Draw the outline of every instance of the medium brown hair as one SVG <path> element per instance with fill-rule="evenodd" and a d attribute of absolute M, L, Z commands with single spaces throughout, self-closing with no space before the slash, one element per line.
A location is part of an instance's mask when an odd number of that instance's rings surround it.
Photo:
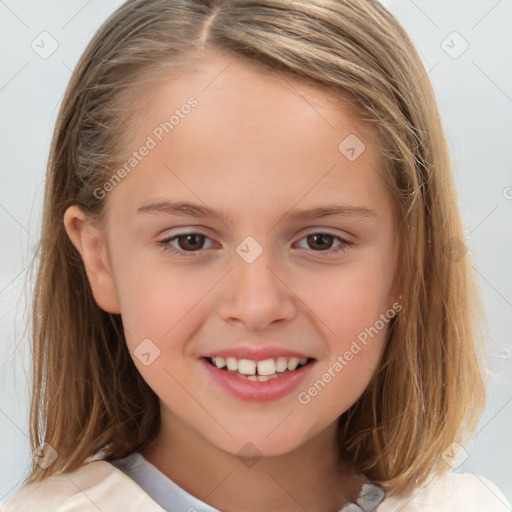
<path fill-rule="evenodd" d="M 40 253 L 33 308 L 33 390 L 30 417 L 31 447 L 33 451 L 45 440 L 59 455 L 47 469 L 34 462 L 27 483 L 79 467 L 89 457 L 104 449 L 108 461 L 145 448 L 158 432 L 160 417 L 158 398 L 139 374 L 127 349 L 120 316 L 103 311 L 94 300 L 81 257 L 68 238 L 62 219 L 69 205 L 79 204 L 91 219 L 102 219 L 106 204 L 93 193 L 111 177 L 129 138 L 128 112 L 136 107 L 128 99 L 138 90 L 168 76 L 204 51 L 205 45 L 295 79 L 306 80 L 337 95 L 357 111 L 360 122 L 371 123 L 379 137 L 386 178 L 399 218 L 401 290 L 405 297 L 402 310 L 392 322 L 378 368 L 361 398 L 340 417 L 340 450 L 360 472 L 392 493 L 401 494 L 426 481 L 429 475 L 449 469 L 440 454 L 454 441 L 463 442 L 475 427 L 483 408 L 484 390 L 475 345 L 479 331 L 480 298 L 463 243 L 464 238 L 447 145 L 431 82 L 409 37 L 393 15 L 378 0 L 128 0 L 98 30 L 74 70 L 58 116 L 48 165 Z"/>

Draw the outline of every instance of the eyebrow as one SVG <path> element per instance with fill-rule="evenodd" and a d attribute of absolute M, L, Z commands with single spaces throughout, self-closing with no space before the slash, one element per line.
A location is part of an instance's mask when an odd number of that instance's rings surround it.
<path fill-rule="evenodd" d="M 166 201 L 153 201 L 138 208 L 137 214 L 163 214 L 195 217 L 200 218 L 215 218 L 227 225 L 231 225 L 231 220 L 226 212 L 222 211 L 217 211 L 205 206 L 184 201 Z M 329 204 L 324 206 L 308 209 L 293 209 L 280 218 L 287 217 L 294 221 L 318 219 L 334 215 L 367 218 L 377 218 L 376 212 L 364 206 L 358 206 L 335 204 Z"/>

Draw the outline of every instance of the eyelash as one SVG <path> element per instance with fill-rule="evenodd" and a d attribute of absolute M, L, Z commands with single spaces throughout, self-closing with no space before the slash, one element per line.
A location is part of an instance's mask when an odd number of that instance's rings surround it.
<path fill-rule="evenodd" d="M 158 244 L 163 251 L 182 257 L 196 257 L 197 253 L 201 252 L 201 249 L 194 251 L 185 251 L 177 249 L 169 245 L 169 242 L 177 239 L 182 236 L 193 235 L 198 235 L 203 236 L 207 239 L 210 238 L 201 233 L 193 232 L 185 232 L 163 240 L 158 242 Z M 348 249 L 353 243 L 339 236 L 326 232 L 313 232 L 305 234 L 300 240 L 312 235 L 327 235 L 342 243 L 337 247 L 325 250 L 317 250 L 319 251 L 312 250 L 313 252 L 328 255 L 341 253 Z"/>

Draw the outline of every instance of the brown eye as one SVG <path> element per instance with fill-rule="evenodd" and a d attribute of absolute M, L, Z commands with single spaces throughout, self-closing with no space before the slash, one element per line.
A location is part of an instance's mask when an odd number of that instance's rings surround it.
<path fill-rule="evenodd" d="M 323 255 L 330 255 L 340 253 L 347 249 L 349 246 L 353 245 L 353 243 L 339 236 L 328 233 L 317 232 L 308 234 L 302 238 L 300 242 L 305 241 L 305 245 L 298 246 L 302 248 L 311 250 Z M 334 245 L 332 244 L 338 242 Z"/>
<path fill-rule="evenodd" d="M 321 250 L 330 249 L 334 240 L 334 235 L 318 233 L 319 234 L 311 234 L 307 236 L 307 241 L 313 250 Z"/>
<path fill-rule="evenodd" d="M 207 236 L 200 233 L 195 233 L 192 232 L 188 233 L 183 233 L 158 242 L 158 245 L 165 251 L 178 256 L 200 256 L 203 251 L 200 250 L 212 247 L 211 241 L 209 246 L 205 246 L 205 242 L 211 239 Z"/>
<path fill-rule="evenodd" d="M 178 244 L 180 249 L 187 251 L 193 251 L 201 249 L 204 246 L 205 236 L 197 233 L 188 234 L 179 235 L 173 239 L 178 239 Z"/>

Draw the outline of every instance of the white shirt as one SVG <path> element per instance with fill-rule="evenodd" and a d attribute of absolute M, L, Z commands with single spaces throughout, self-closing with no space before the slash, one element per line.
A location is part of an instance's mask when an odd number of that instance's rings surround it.
<path fill-rule="evenodd" d="M 77 470 L 47 477 L 41 482 L 35 482 L 22 487 L 14 493 L 1 510 L 7 512 L 103 512 L 220 512 L 186 492 L 147 461 L 137 452 L 124 459 L 120 459 L 112 463 L 92 457 Z M 385 497 L 382 502 L 375 492 L 376 486 L 366 487 L 368 502 L 360 496 L 359 505 L 347 505 L 341 512 L 371 511 L 385 512 L 511 512 L 511 507 L 499 489 L 489 481 L 476 475 L 447 473 L 435 479 L 421 489 L 417 489 L 404 498 Z M 371 499 L 381 501 L 376 509 L 372 508 Z M 165 499 L 166 508 L 157 503 Z M 136 476 L 137 482 L 124 471 Z"/>
<path fill-rule="evenodd" d="M 135 452 L 125 458 L 116 460 L 111 463 L 124 472 L 151 496 L 160 506 L 169 511 L 212 512 L 220 512 L 220 511 L 192 496 L 162 473 L 139 453 Z M 344 507 L 340 512 L 374 512 L 384 497 L 384 492 L 380 487 L 370 484 L 364 484 L 356 504 Z"/>

